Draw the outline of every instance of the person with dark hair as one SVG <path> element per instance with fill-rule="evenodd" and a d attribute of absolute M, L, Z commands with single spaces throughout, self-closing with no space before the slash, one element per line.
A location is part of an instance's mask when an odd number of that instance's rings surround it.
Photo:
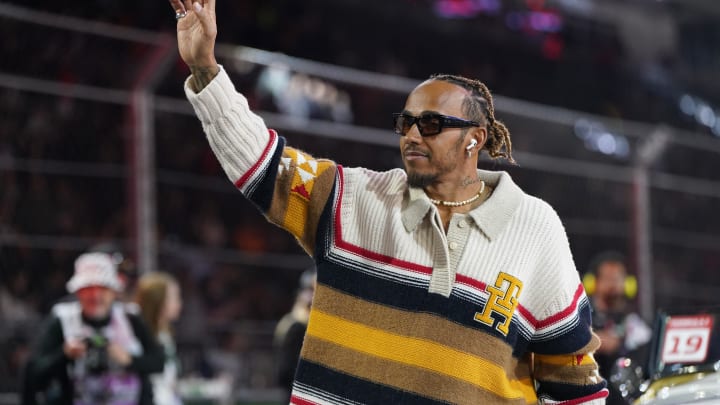
<path fill-rule="evenodd" d="M 178 405 L 182 404 L 177 383 L 180 365 L 178 359 L 175 342 L 172 331 L 172 323 L 179 318 L 182 307 L 182 299 L 179 282 L 170 274 L 165 272 L 148 272 L 139 277 L 135 294 L 135 301 L 140 308 L 141 317 L 165 350 L 165 365 L 162 373 L 150 375 L 153 385 L 154 405 Z"/>
<path fill-rule="evenodd" d="M 381 172 L 360 168 L 348 168 L 291 147 L 250 110 L 246 98 L 237 92 L 226 71 L 215 61 L 215 0 L 188 1 L 170 0 L 176 14 L 179 52 L 192 73 L 185 84 L 185 93 L 200 120 L 212 148 L 232 183 L 274 223 L 291 233 L 316 262 L 317 284 L 290 401 L 297 404 L 324 403 L 473 403 L 511 404 L 604 403 L 607 392 L 592 355 L 600 340 L 592 333 L 589 303 L 573 261 L 566 233 L 556 212 L 546 203 L 523 192 L 506 172 L 478 170 L 478 155 L 483 152 L 512 161 L 510 132 L 495 116 L 492 96 L 480 82 L 455 75 L 436 75 L 419 84 L 407 97 L 403 110 L 392 117 L 404 168 Z"/>
<path fill-rule="evenodd" d="M 76 258 L 74 274 L 67 284 L 67 290 L 77 296 L 77 300 L 56 304 L 26 364 L 22 391 L 22 404 L 29 405 L 37 403 L 85 405 L 98 404 L 149 405 L 153 403 L 152 389 L 148 376 L 162 370 L 164 359 L 162 350 L 134 309 L 116 300 L 122 288 L 115 263 L 109 255 L 102 253 L 85 253 Z"/>
<path fill-rule="evenodd" d="M 583 275 L 583 283 L 587 293 L 590 297 L 593 313 L 593 320 L 592 324 L 594 331 L 600 339 L 601 345 L 595 355 L 601 375 L 608 377 L 615 361 L 619 358 L 637 350 L 649 342 L 652 336 L 652 330 L 635 310 L 632 305 L 632 300 L 635 296 L 637 288 L 636 280 L 632 275 L 628 274 L 625 256 L 618 252 L 612 251 L 606 251 L 597 255 L 592 259 L 587 272 Z M 615 404 L 620 404 L 624 403 L 618 392 L 611 386 L 608 403 Z"/>
<path fill-rule="evenodd" d="M 277 357 L 277 383 L 283 388 L 287 389 L 289 394 L 293 381 L 309 318 L 316 280 L 316 272 L 314 268 L 305 271 L 301 274 L 300 281 L 294 304 L 290 312 L 284 315 L 278 323 L 275 329 L 273 341 Z"/>

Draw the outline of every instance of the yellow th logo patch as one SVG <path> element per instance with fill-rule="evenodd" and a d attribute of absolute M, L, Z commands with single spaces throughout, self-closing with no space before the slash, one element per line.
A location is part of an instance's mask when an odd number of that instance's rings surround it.
<path fill-rule="evenodd" d="M 523 283 L 517 278 L 504 272 L 500 272 L 494 285 L 486 285 L 486 291 L 490 294 L 482 313 L 476 312 L 474 316 L 474 320 L 489 326 L 493 325 L 495 320 L 492 316 L 493 312 L 499 314 L 504 318 L 501 323 L 499 320 L 496 329 L 504 335 L 507 336 L 513 313 L 518 304 L 518 299 L 522 290 Z"/>

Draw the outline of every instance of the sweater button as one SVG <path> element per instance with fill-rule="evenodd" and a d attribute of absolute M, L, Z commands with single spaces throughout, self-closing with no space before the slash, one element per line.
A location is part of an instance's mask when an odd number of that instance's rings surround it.
<path fill-rule="evenodd" d="M 458 222 L 458 227 L 463 228 L 467 225 L 467 222 L 464 220 L 462 220 Z"/>
<path fill-rule="evenodd" d="M 456 250 L 458 248 L 458 244 L 455 242 L 450 242 L 449 245 L 450 250 Z"/>

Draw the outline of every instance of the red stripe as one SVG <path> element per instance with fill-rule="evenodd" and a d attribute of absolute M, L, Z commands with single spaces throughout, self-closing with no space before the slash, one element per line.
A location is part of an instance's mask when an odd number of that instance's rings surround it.
<path fill-rule="evenodd" d="M 557 322 L 567 317 L 576 311 L 578 303 L 584 291 L 582 284 L 579 284 L 574 296 L 573 300 L 570 305 L 560 312 L 557 313 L 542 320 L 538 320 L 527 310 L 524 307 L 518 306 L 518 310 L 528 322 L 532 324 L 535 329 L 542 328 Z"/>
<path fill-rule="evenodd" d="M 299 405 L 318 405 L 317 403 L 302 399 L 294 395 L 292 395 L 290 399 L 290 404 Z"/>
<path fill-rule="evenodd" d="M 277 137 L 277 133 L 273 130 L 269 129 L 270 138 L 268 143 L 265 148 L 260 158 L 248 171 L 243 174 L 243 176 L 234 183 L 237 189 L 242 188 L 249 179 L 251 177 L 256 173 L 261 165 L 266 159 L 270 152 L 273 144 L 274 144 Z"/>
<path fill-rule="evenodd" d="M 342 165 L 337 165 L 338 173 L 340 179 L 338 189 L 338 200 L 336 205 L 335 228 L 335 245 L 339 248 L 345 250 L 362 257 L 381 263 L 390 265 L 414 272 L 425 274 L 432 274 L 432 269 L 433 268 L 402 260 L 389 256 L 380 254 L 352 244 L 343 240 L 342 236 L 341 213 L 341 207 L 343 195 L 344 183 L 344 175 Z"/>
<path fill-rule="evenodd" d="M 609 395 L 609 391 L 606 389 L 602 390 L 588 396 L 583 397 L 567 401 L 557 403 L 557 405 L 577 405 L 585 403 L 594 400 L 598 399 L 605 398 Z"/>
<path fill-rule="evenodd" d="M 460 274 L 456 274 L 456 282 L 458 283 L 467 285 L 478 289 L 484 291 L 486 291 L 487 284 L 471 277 Z"/>

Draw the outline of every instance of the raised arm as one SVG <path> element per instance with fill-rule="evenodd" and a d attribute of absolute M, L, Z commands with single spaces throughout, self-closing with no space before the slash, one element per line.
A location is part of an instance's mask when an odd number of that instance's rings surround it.
<path fill-rule="evenodd" d="M 285 140 L 274 131 L 267 128 L 261 117 L 251 111 L 248 101 L 242 94 L 238 93 L 226 71 L 217 63 L 214 52 L 217 30 L 215 0 L 170 0 L 170 4 L 177 15 L 177 35 L 180 55 L 193 74 L 186 82 L 185 92 L 197 115 L 213 151 L 228 177 L 243 194 L 255 204 L 270 221 L 282 227 L 295 236 L 306 251 L 313 252 L 321 215 L 334 188 L 336 170 L 335 162 L 315 158 L 301 151 L 285 146 Z"/>
<path fill-rule="evenodd" d="M 171 5 L 175 11 L 177 18 L 177 31 L 178 47 L 181 58 L 188 66 L 192 74 L 190 85 L 195 92 L 202 91 L 218 73 L 220 69 L 215 58 L 214 50 L 217 33 L 217 28 L 215 6 L 216 0 L 170 0 Z"/>

